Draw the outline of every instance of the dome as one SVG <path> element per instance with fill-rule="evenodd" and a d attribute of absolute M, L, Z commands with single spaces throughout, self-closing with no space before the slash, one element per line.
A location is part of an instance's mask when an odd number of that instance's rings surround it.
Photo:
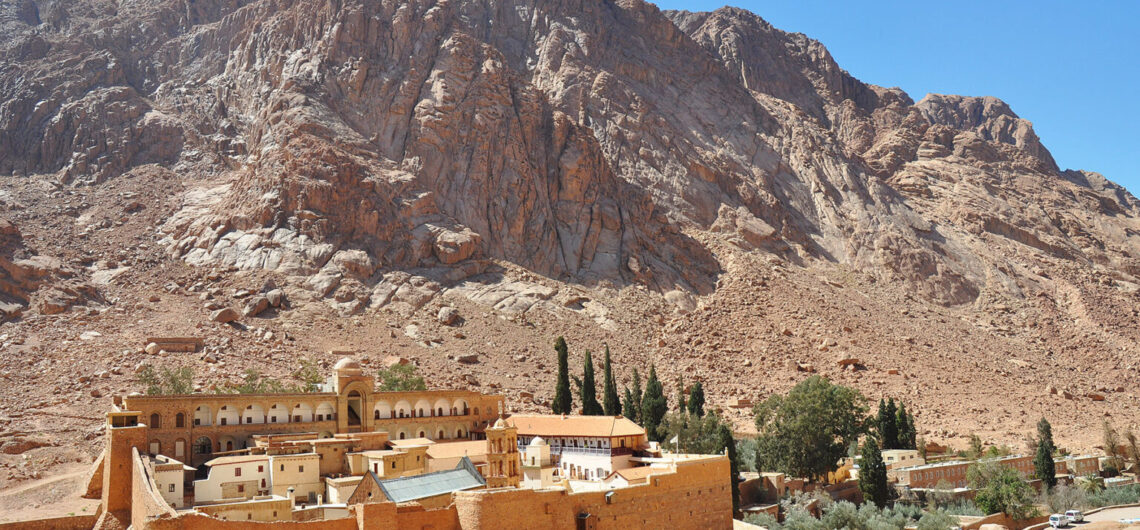
<path fill-rule="evenodd" d="M 347 357 L 342 357 L 334 366 L 334 370 L 338 373 L 352 372 L 357 373 L 362 373 L 362 367 L 360 363 L 354 359 Z"/>
<path fill-rule="evenodd" d="M 498 429 L 502 429 L 506 428 L 506 424 L 504 420 L 502 418 L 498 418 L 500 419 L 497 419 L 493 426 L 493 428 Z"/>
<path fill-rule="evenodd" d="M 542 437 L 536 436 L 527 446 L 543 446 L 548 445 Z"/>

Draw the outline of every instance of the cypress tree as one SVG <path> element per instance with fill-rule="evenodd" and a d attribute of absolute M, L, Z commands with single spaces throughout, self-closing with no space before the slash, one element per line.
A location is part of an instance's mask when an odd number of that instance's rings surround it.
<path fill-rule="evenodd" d="M 859 488 L 864 497 L 864 502 L 872 502 L 880 509 L 885 507 L 889 499 L 889 493 L 887 481 L 887 471 L 882 456 L 880 448 L 873 437 L 866 437 L 861 453 L 862 457 L 859 472 Z"/>
<path fill-rule="evenodd" d="M 894 448 L 901 449 L 915 449 L 917 433 L 913 415 L 910 414 L 906 411 L 904 403 L 900 401 L 896 415 L 897 435 L 897 441 Z"/>
<path fill-rule="evenodd" d="M 1038 435 L 1036 452 L 1034 460 L 1034 466 L 1037 477 L 1041 480 L 1048 490 L 1052 490 L 1057 484 L 1053 455 L 1055 448 L 1052 437 L 1051 426 L 1047 420 L 1043 417 L 1037 424 Z"/>
<path fill-rule="evenodd" d="M 639 403 L 634 400 L 632 393 L 629 387 L 625 385 L 624 390 L 624 398 L 622 410 L 623 415 L 628 419 L 636 423 L 637 421 L 637 414 L 640 409 Z"/>
<path fill-rule="evenodd" d="M 638 371 L 635 367 L 633 370 L 631 395 L 632 399 L 632 407 L 627 407 L 628 413 L 634 415 L 630 418 L 640 425 L 643 425 L 641 410 L 641 405 L 643 397 L 643 393 L 640 376 Z"/>
<path fill-rule="evenodd" d="M 667 400 L 663 393 L 663 388 L 656 374 L 655 368 L 652 364 L 642 400 L 641 413 L 642 425 L 646 430 L 651 441 L 660 441 L 660 436 L 658 428 L 667 410 Z"/>
<path fill-rule="evenodd" d="M 583 415 L 604 415 L 603 407 L 598 402 L 596 398 L 596 384 L 591 352 L 586 350 L 583 369 L 583 378 L 581 388 L 581 399 L 583 410 Z"/>
<path fill-rule="evenodd" d="M 888 402 L 884 402 L 881 398 L 879 407 L 877 420 L 878 426 L 878 432 L 882 449 L 894 449 L 898 438 L 898 427 L 896 421 L 896 412 L 893 398 Z"/>
<path fill-rule="evenodd" d="M 683 376 L 678 378 L 678 388 L 677 407 L 677 411 L 681 413 L 687 413 L 687 408 L 684 390 Z"/>
<path fill-rule="evenodd" d="M 604 359 L 604 380 L 603 384 L 604 388 L 603 405 L 605 415 L 610 416 L 617 416 L 622 414 L 622 404 L 619 397 L 612 371 L 610 351 L 607 344 L 605 348 Z"/>
<path fill-rule="evenodd" d="M 722 450 L 727 450 L 727 455 L 730 461 L 731 487 L 734 514 L 738 513 L 740 509 L 740 498 L 739 487 L 740 477 L 738 460 L 735 440 L 729 427 L 725 424 L 721 424 L 718 430 L 718 443 Z"/>
<path fill-rule="evenodd" d="M 703 386 L 699 380 L 693 384 L 690 392 L 688 408 L 690 413 L 698 417 L 703 417 L 705 412 L 704 409 L 705 399 L 703 390 Z"/>
<path fill-rule="evenodd" d="M 556 340 L 554 346 L 557 353 L 558 372 L 554 398 L 552 402 L 552 412 L 555 414 L 570 414 L 572 410 L 572 398 L 568 370 L 568 349 L 565 339 L 560 335 Z"/>

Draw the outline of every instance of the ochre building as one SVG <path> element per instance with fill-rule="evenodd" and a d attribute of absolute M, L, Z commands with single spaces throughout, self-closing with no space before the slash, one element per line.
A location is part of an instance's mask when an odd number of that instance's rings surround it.
<path fill-rule="evenodd" d="M 215 454 L 244 449 L 253 445 L 253 435 L 265 433 L 315 432 L 326 438 L 338 433 L 387 431 L 391 440 L 422 438 L 434 440 L 464 440 L 494 423 L 503 408 L 503 398 L 462 390 L 448 390 L 403 392 L 376 392 L 374 377 L 365 374 L 357 361 L 345 358 L 338 361 L 322 392 L 265 394 L 199 394 L 154 396 L 134 395 L 123 398 L 121 409 L 140 412 L 140 422 L 148 426 L 145 452 L 154 455 L 163 454 L 196 467 L 213 458 Z"/>

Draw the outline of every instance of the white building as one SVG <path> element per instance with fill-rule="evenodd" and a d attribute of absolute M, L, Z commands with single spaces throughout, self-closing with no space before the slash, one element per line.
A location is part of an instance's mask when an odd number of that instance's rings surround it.
<path fill-rule="evenodd" d="M 152 457 L 152 465 L 156 487 L 165 501 L 175 508 L 185 507 L 184 494 L 184 484 L 187 472 L 193 472 L 194 468 L 187 466 L 181 462 L 163 455 L 157 455 Z"/>
<path fill-rule="evenodd" d="M 526 447 L 522 461 L 522 468 L 523 476 L 522 487 L 536 489 L 551 487 L 555 481 L 555 474 L 557 470 L 552 461 L 549 446 L 542 437 L 535 436 Z"/>
<path fill-rule="evenodd" d="M 518 414 L 506 418 L 507 425 L 517 427 L 519 451 L 524 453 L 528 444 L 536 437 L 541 437 L 548 444 L 552 462 L 559 470 L 561 477 L 578 480 L 602 480 L 616 470 L 633 467 L 631 460 L 635 451 L 648 445 L 646 431 L 640 426 L 624 417 L 591 416 L 526 415 Z"/>
<path fill-rule="evenodd" d="M 288 496 L 291 487 L 293 498 L 307 499 L 311 502 L 316 502 L 316 495 L 324 495 L 324 485 L 319 475 L 320 457 L 315 452 L 289 455 L 241 455 L 221 457 L 208 461 L 205 465 L 209 467 L 207 478 L 194 481 L 194 500 L 195 504 L 244 499 L 267 495 Z"/>

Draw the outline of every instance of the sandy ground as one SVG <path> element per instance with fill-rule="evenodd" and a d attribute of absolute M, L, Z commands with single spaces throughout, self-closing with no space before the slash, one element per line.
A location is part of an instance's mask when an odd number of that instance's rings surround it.
<path fill-rule="evenodd" d="M 58 474 L 43 479 L 25 482 L 19 486 L 0 491 L 0 523 L 96 512 L 100 500 L 85 499 L 81 497 L 90 475 L 90 465 L 74 465 Z"/>

